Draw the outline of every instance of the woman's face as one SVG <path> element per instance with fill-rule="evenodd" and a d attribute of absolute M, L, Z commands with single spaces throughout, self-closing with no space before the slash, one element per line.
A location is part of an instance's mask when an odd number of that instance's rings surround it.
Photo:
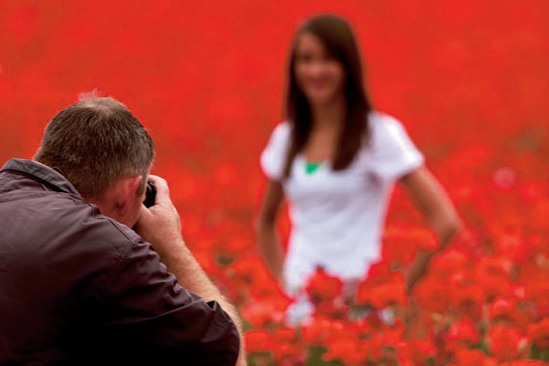
<path fill-rule="evenodd" d="M 324 105 L 343 97 L 343 89 L 345 74 L 343 66 L 340 61 L 330 54 L 320 39 L 315 35 L 309 32 L 305 32 L 298 38 L 295 51 L 294 71 L 297 84 L 302 92 L 311 104 L 316 105 Z"/>

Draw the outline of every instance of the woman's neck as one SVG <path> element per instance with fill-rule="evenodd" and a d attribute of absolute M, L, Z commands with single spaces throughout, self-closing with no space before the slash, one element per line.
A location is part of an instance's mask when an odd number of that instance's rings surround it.
<path fill-rule="evenodd" d="M 344 125 L 345 116 L 345 112 L 346 106 L 343 98 L 339 98 L 324 104 L 311 105 L 312 120 L 315 128 L 329 128 L 340 127 Z"/>

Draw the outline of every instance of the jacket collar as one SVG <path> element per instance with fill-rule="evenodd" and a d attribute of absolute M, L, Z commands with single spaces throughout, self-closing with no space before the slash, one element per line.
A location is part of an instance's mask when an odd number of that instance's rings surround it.
<path fill-rule="evenodd" d="M 31 160 L 19 159 L 14 158 L 9 160 L 2 169 L 2 171 L 7 171 L 16 172 L 30 176 L 43 182 L 51 186 L 54 190 L 74 194 L 80 197 L 80 195 L 76 189 L 62 174 L 60 170 L 46 166 Z"/>

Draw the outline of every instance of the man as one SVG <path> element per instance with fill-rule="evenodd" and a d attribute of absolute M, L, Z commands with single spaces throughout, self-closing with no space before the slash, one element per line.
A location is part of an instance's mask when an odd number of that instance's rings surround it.
<path fill-rule="evenodd" d="M 179 216 L 171 201 L 166 180 L 148 175 L 154 156 L 153 141 L 139 121 L 120 103 L 110 98 L 91 97 L 68 107 L 50 121 L 39 149 L 33 160 L 12 159 L 6 163 L 0 174 L 0 364 L 135 364 L 234 365 L 239 354 L 238 364 L 245 364 L 238 315 L 198 265 L 182 239 Z M 143 204 L 147 179 L 157 188 L 155 204 L 147 209 Z M 135 225 L 137 233 L 130 229 Z"/>

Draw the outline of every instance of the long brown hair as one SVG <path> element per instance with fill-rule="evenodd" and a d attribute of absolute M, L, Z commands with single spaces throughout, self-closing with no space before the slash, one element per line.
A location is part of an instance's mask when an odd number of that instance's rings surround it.
<path fill-rule="evenodd" d="M 286 118 L 293 126 L 290 147 L 287 157 L 284 172 L 285 177 L 289 177 L 292 163 L 296 155 L 303 149 L 312 130 L 312 119 L 309 103 L 306 97 L 297 85 L 295 73 L 296 47 L 301 35 L 309 32 L 319 38 L 329 53 L 335 57 L 343 65 L 345 76 L 344 90 L 346 103 L 346 121 L 339 140 L 333 165 L 333 170 L 341 170 L 346 168 L 352 161 L 359 149 L 368 129 L 367 115 L 372 109 L 364 87 L 362 63 L 360 53 L 353 30 L 347 21 L 341 17 L 330 14 L 323 14 L 309 18 L 297 31 L 294 36 L 288 64 L 288 83 L 286 93 Z"/>

